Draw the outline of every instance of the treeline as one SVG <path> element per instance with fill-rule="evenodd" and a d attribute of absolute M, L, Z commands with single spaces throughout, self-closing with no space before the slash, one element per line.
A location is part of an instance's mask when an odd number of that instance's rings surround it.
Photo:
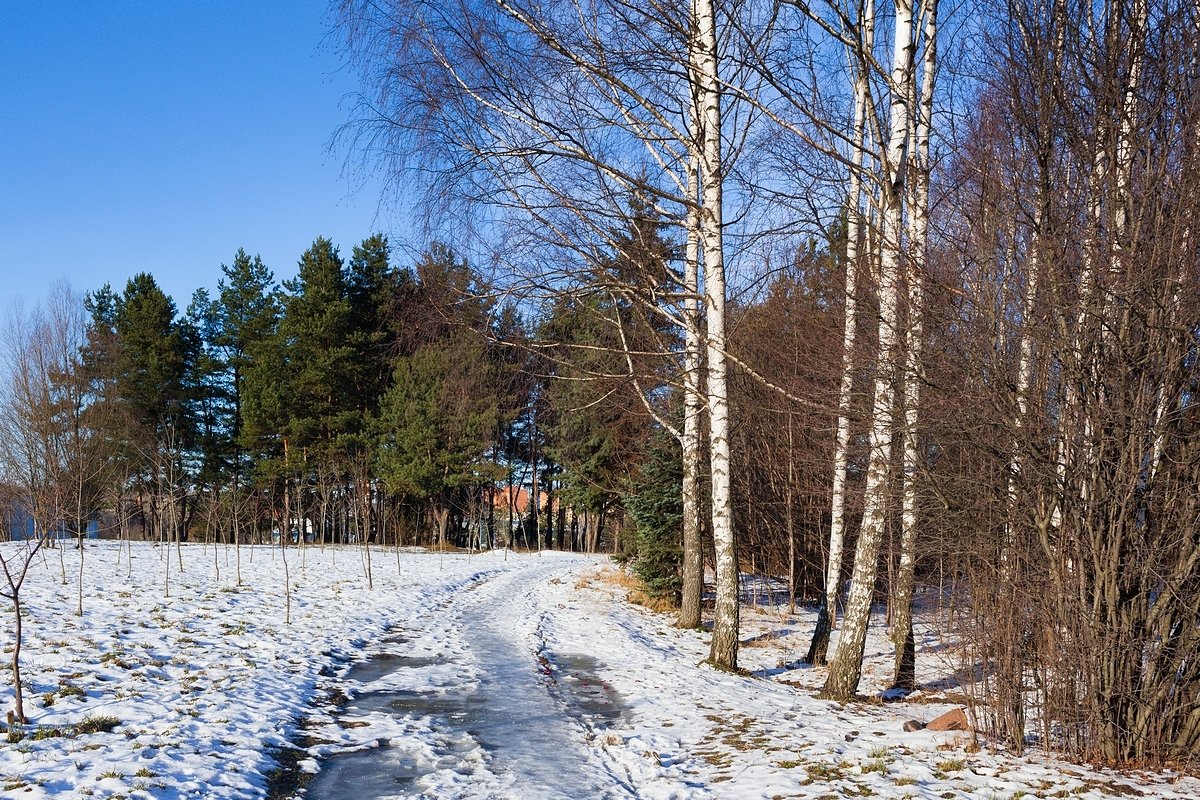
<path fill-rule="evenodd" d="M 81 300 L 63 291 L 31 316 L 13 320 L 6 354 L 11 374 L 20 377 L 5 400 L 6 478 L 37 532 L 65 530 L 77 535 L 100 517 L 112 535 L 166 541 L 364 543 L 597 548 L 615 541 L 620 524 L 611 496 L 576 492 L 567 515 L 564 469 L 553 461 L 554 421 L 536 418 L 535 403 L 547 404 L 545 384 L 533 368 L 528 328 L 514 307 L 490 298 L 478 272 L 444 246 L 434 246 L 410 268 L 393 265 L 386 238 L 374 235 L 355 247 L 348 261 L 328 239 L 318 238 L 300 258 L 297 276 L 279 286 L 263 261 L 240 250 L 223 272 L 214 296 L 200 289 L 182 314 L 149 273 L 134 275 L 120 292 L 106 285 Z M 550 497 L 538 506 L 527 501 L 530 488 Z M 594 486 L 595 477 L 579 472 L 572 482 Z"/>
<path fill-rule="evenodd" d="M 609 551 L 631 558 L 658 595 L 677 596 L 680 546 L 667 509 L 627 513 L 654 490 L 678 497 L 677 481 L 654 470 L 679 471 L 679 454 L 663 448 L 663 420 L 680 414 L 676 380 L 678 331 L 638 314 L 633 304 L 605 288 L 606 276 L 669 271 L 681 255 L 651 211 L 633 197 L 620 247 L 592 270 L 592 289 L 539 304 L 502 302 L 479 271 L 444 245 L 434 245 L 411 266 L 397 267 L 384 236 L 366 238 L 345 260 L 331 241 L 319 237 L 300 258 L 296 277 L 279 284 L 261 259 L 240 250 L 222 270 L 215 294 L 199 289 L 182 312 L 148 272 L 134 275 L 119 292 L 108 284 L 80 298 L 63 288 L 33 313 L 11 319 L 5 356 L 14 387 L 4 398 L 5 476 L 10 500 L 38 531 L 80 536 L 98 527 L 103 535 L 172 543 L 357 543 Z M 801 575 L 795 592 L 812 598 L 819 587 L 821 521 L 817 464 L 783 481 L 777 466 L 805 450 L 810 424 L 792 420 L 793 439 L 778 459 L 746 461 L 739 475 L 739 493 L 747 499 L 747 552 L 760 572 Z M 744 310 L 748 324 L 771 325 L 816 300 L 793 297 L 796 277 L 788 276 L 768 300 Z M 829 308 L 809 320 L 811 330 L 829 330 L 836 321 Z M 775 428 L 790 411 L 762 412 L 761 431 Z M 746 385 L 738 404 L 762 408 L 752 385 Z M 747 337 L 748 348 L 774 349 L 765 338 Z M 795 527 L 788 504 L 806 519 Z"/>

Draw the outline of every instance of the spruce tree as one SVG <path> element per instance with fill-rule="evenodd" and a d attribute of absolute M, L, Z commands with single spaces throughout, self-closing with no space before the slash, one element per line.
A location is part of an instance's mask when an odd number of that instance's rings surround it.
<path fill-rule="evenodd" d="M 632 568 L 650 595 L 678 604 L 681 593 L 683 501 L 679 488 L 683 479 L 681 452 L 675 439 L 662 429 L 658 429 L 644 461 L 630 479 L 625 502 L 635 526 Z"/>

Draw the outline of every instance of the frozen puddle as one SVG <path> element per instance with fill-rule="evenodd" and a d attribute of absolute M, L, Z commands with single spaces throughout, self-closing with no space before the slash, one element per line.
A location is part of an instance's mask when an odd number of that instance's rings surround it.
<path fill-rule="evenodd" d="M 332 754 L 322 759 L 319 772 L 307 785 L 303 796 L 312 800 L 334 800 L 431 797 L 519 797 L 523 799 L 628 796 L 590 757 L 585 743 L 590 731 L 610 726 L 626 712 L 620 698 L 598 674 L 602 665 L 590 656 L 569 654 L 516 658 L 510 643 L 488 631 L 472 631 L 471 645 L 481 659 L 479 683 L 465 679 L 463 667 L 441 658 L 384 653 L 353 667 L 346 679 L 363 687 L 339 714 L 339 725 L 360 738 L 366 748 Z"/>
<path fill-rule="evenodd" d="M 346 680 L 364 684 L 371 684 L 386 678 L 399 670 L 431 666 L 446 662 L 435 656 L 418 656 L 404 655 L 385 651 L 374 656 L 369 660 L 354 665 L 346 676 Z"/>
<path fill-rule="evenodd" d="M 598 727 L 606 727 L 624 716 L 626 708 L 613 688 L 599 677 L 599 671 L 603 664 L 588 655 L 566 654 L 553 656 L 546 659 L 552 669 L 551 677 L 554 682 L 554 687 L 567 704 Z"/>

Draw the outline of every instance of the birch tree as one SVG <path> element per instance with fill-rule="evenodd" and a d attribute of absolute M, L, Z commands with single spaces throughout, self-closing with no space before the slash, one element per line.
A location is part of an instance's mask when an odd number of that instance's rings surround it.
<path fill-rule="evenodd" d="M 920 93 L 915 78 L 910 83 L 910 103 L 917 117 L 912 123 L 908 150 L 907 243 L 907 319 L 903 373 L 903 429 L 901 536 L 899 562 L 893 596 L 892 627 L 896 653 L 893 685 L 898 689 L 915 690 L 915 647 L 913 631 L 913 609 L 916 580 L 915 566 L 919 521 L 918 512 L 917 476 L 920 466 L 918 422 L 921 387 L 925 379 L 923 364 L 925 299 L 923 286 L 928 257 L 930 158 L 929 153 L 937 63 L 938 0 L 926 0 L 922 10 L 924 17 Z"/>
<path fill-rule="evenodd" d="M 900 355 L 903 236 L 903 169 L 909 133 L 908 87 L 913 77 L 913 0 L 896 0 L 891 74 L 888 83 L 890 112 L 888 141 L 881 158 L 879 251 L 879 339 L 869 438 L 869 460 L 865 488 L 863 521 L 857 539 L 849 598 L 837 648 L 824 688 L 825 695 L 841 699 L 855 695 L 861 675 L 866 635 L 875 588 L 878 555 L 884 539 L 892 481 L 891 466 L 894 433 L 892 418 L 895 396 L 894 384 Z"/>
<path fill-rule="evenodd" d="M 859 13 L 859 49 L 847 54 L 855 70 L 853 123 L 851 133 L 852 147 L 847 208 L 847 235 L 845 257 L 845 291 L 842 352 L 842 369 L 838 392 L 831 498 L 830 531 L 824 590 L 812 639 L 805 660 L 814 666 L 825 663 L 830 634 L 837 615 L 845 535 L 845 509 L 851 426 L 852 395 L 854 386 L 855 350 L 858 337 L 858 298 L 861 264 L 860 245 L 864 235 L 862 208 L 864 201 L 863 174 L 867 132 L 866 126 L 870 87 L 870 67 L 865 55 L 874 51 L 874 0 L 864 0 Z"/>
<path fill-rule="evenodd" d="M 382 80 L 383 102 L 398 113 L 369 128 L 405 156 L 391 165 L 404 170 L 418 160 L 423 168 L 455 183 L 454 196 L 476 204 L 481 201 L 520 227 L 511 229 L 529 245 L 564 251 L 591 261 L 614 244 L 607 231 L 622 198 L 632 187 L 647 192 L 664 217 L 677 220 L 695 240 L 698 266 L 704 271 L 696 293 L 702 295 L 711 471 L 713 478 L 713 525 L 718 545 L 718 617 L 712 655 L 715 664 L 736 665 L 737 571 L 729 493 L 727 372 L 724 324 L 726 288 L 722 202 L 727 163 L 722 140 L 727 131 L 721 100 L 730 76 L 721 76 L 718 9 L 707 0 L 693 4 L 685 14 L 675 7 L 563 3 L 534 5 L 503 1 L 442 6 L 421 2 L 394 3 L 385 9 L 352 3 L 342 6 L 350 36 L 372 60 L 370 80 Z M 544 259 L 533 272 L 510 274 L 510 284 L 552 294 L 570 290 L 569 275 Z M 672 297 L 652 287 L 653 312 L 666 315 L 683 330 L 698 327 L 686 293 Z M 686 405 L 696 408 L 695 337 L 684 358 Z M 689 608 L 701 573 L 689 568 Z M 373 36 L 401 47 L 371 51 Z M 695 459 L 695 435 L 681 435 Z M 397 19 L 405 35 L 392 39 Z M 698 565 L 694 544 L 688 565 Z M 694 285 L 681 276 L 678 285 Z"/>

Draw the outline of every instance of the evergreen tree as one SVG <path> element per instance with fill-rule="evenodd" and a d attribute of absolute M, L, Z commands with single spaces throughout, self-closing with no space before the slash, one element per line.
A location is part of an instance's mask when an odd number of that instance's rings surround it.
<path fill-rule="evenodd" d="M 255 362 L 267 367 L 272 363 L 273 341 L 281 313 L 279 298 L 272 273 L 263 263 L 259 256 L 249 257 L 243 249 L 238 249 L 231 265 L 221 265 L 223 276 L 219 283 L 211 340 L 220 356 L 225 372 L 226 389 L 233 404 L 231 437 L 235 443 L 235 468 L 240 475 L 243 468 L 240 451 L 258 437 L 245 437 L 246 420 L 247 384 Z M 261 395 L 272 380 L 260 370 L 256 378 L 261 378 L 259 395 L 251 402 L 261 422 L 272 417 L 259 413 L 266 398 Z"/>
<path fill-rule="evenodd" d="M 662 403 L 662 387 L 670 378 L 675 333 L 657 310 L 657 296 L 676 287 L 669 265 L 675 249 L 664 237 L 665 226 L 648 203 L 636 193 L 632 196 L 625 228 L 610 235 L 611 252 L 596 261 L 588 285 L 578 296 L 559 298 L 538 333 L 548 344 L 549 364 L 545 372 L 552 376 L 544 392 L 548 403 L 545 426 L 549 432 L 548 455 L 561 466 L 565 497 L 569 505 L 603 514 L 620 508 L 627 478 L 645 449 L 651 421 L 645 402 Z"/>
<path fill-rule="evenodd" d="M 681 596 L 682 538 L 683 504 L 679 488 L 683 478 L 681 452 L 675 439 L 659 428 L 655 433 L 646 459 L 629 481 L 625 502 L 635 525 L 633 570 L 652 596 L 669 599 L 677 604 Z"/>
<path fill-rule="evenodd" d="M 129 280 L 123 294 L 116 303 L 114 320 L 116 337 L 117 392 L 122 401 L 130 406 L 134 417 L 156 434 L 163 434 L 168 426 L 175 428 L 177 433 L 185 432 L 188 421 L 186 374 L 194 340 L 187 336 L 176 318 L 176 306 L 148 273 L 139 273 Z"/>
<path fill-rule="evenodd" d="M 287 402 L 284 432 L 296 447 L 310 447 L 329 452 L 340 434 L 353 432 L 361 428 L 362 414 L 354 408 L 352 387 L 358 382 L 360 370 L 350 338 L 352 313 L 343 262 L 331 240 L 319 237 L 300 259 L 298 277 L 285 284 L 289 293 L 284 299 L 284 312 L 278 333 L 286 369 Z"/>
<path fill-rule="evenodd" d="M 402 275 L 389 264 L 387 237 L 376 233 L 355 247 L 349 265 L 347 286 L 351 326 L 349 339 L 355 350 L 357 384 L 354 388 L 355 402 L 365 417 L 378 414 L 380 400 L 391 376 L 393 351 L 396 335 L 393 315 L 405 286 Z"/>
<path fill-rule="evenodd" d="M 396 344 L 396 359 L 390 387 L 382 397 L 376 430 L 378 472 L 393 491 L 426 504 L 436 521 L 438 539 L 447 540 L 451 517 L 462 517 L 469 499 L 478 499 L 482 489 L 501 477 L 493 461 L 498 436 L 505 414 L 501 407 L 511 373 L 497 347 L 489 343 L 491 303 L 485 299 L 474 269 L 447 247 L 435 244 L 411 272 L 399 273 L 393 278 L 394 309 L 403 313 L 405 328 Z"/>
<path fill-rule="evenodd" d="M 188 453 L 197 437 L 189 374 L 197 356 L 197 336 L 177 317 L 175 304 L 148 273 L 139 273 L 129 280 L 123 293 L 118 295 L 107 285 L 89 296 L 86 304 L 93 318 L 84 357 L 84 365 L 112 434 L 112 461 L 140 485 L 151 505 L 142 509 L 146 523 L 171 530 L 182 539 L 185 535 Z"/>
<path fill-rule="evenodd" d="M 203 287 L 195 292 L 180 327 L 189 357 L 185 374 L 185 389 L 191 409 L 190 416 L 196 426 L 193 459 L 193 471 L 200 485 L 214 486 L 224 482 L 234 467 L 234 407 L 231 384 L 226 378 L 226 366 L 215 343 L 219 332 L 219 309 Z"/>
<path fill-rule="evenodd" d="M 463 333 L 438 345 L 429 345 L 398 361 L 392 385 L 383 399 L 378 428 L 377 470 L 395 493 L 426 501 L 438 525 L 438 541 L 446 542 L 451 513 L 460 510 L 465 496 L 497 478 L 488 458 L 499 419 L 498 404 L 488 386 L 492 371 L 488 368 L 484 342 L 474 335 Z"/>

